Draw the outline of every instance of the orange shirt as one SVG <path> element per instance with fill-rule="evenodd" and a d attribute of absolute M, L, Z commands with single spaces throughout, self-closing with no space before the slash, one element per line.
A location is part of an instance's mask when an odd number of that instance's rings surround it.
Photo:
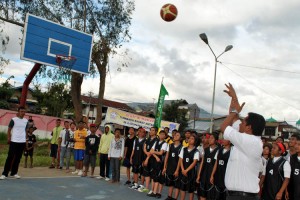
<path fill-rule="evenodd" d="M 78 149 L 85 150 L 85 139 L 87 136 L 87 130 L 85 129 L 79 130 L 79 129 L 75 131 L 74 136 L 75 141 L 74 145 L 74 149 Z"/>

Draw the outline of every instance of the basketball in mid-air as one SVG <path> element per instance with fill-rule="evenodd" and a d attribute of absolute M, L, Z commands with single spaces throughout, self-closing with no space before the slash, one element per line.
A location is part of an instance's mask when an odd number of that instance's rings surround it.
<path fill-rule="evenodd" d="M 176 19 L 178 11 L 177 10 L 176 6 L 175 6 L 172 4 L 166 4 L 163 6 L 162 7 L 160 11 L 161 18 L 165 21 L 170 22 Z"/>

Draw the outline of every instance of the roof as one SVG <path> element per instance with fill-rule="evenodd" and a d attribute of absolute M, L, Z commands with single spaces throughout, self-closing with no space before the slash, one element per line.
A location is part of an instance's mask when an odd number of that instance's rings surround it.
<path fill-rule="evenodd" d="M 127 105 L 127 104 L 119 102 L 109 100 L 105 99 L 103 99 L 103 106 L 107 107 L 111 107 L 119 109 L 128 111 L 132 111 L 132 108 Z M 98 98 L 92 97 L 81 95 L 81 99 L 83 104 L 88 104 L 90 103 L 92 105 L 97 105 L 98 103 Z"/>
<path fill-rule="evenodd" d="M 276 120 L 272 117 L 268 119 L 265 120 L 268 122 L 277 122 L 277 120 Z"/>
<path fill-rule="evenodd" d="M 13 88 L 16 90 L 22 91 L 23 86 L 19 86 L 17 87 Z M 32 88 L 28 87 L 28 91 L 33 92 L 34 90 Z"/>

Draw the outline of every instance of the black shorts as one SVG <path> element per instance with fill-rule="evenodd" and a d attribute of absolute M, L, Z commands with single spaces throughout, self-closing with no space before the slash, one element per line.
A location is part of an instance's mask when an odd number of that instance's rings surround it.
<path fill-rule="evenodd" d="M 153 170 L 153 169 L 150 165 L 150 164 L 149 162 L 147 166 L 143 166 L 143 171 L 142 175 L 145 177 L 150 177 Z"/>
<path fill-rule="evenodd" d="M 57 144 L 51 144 L 50 154 L 50 158 L 51 157 L 57 158 L 57 154 L 58 146 Z"/>
<path fill-rule="evenodd" d="M 122 165 L 125 167 L 130 168 L 131 166 L 130 159 L 129 158 L 125 158 Z"/>
<path fill-rule="evenodd" d="M 24 155 L 25 157 L 29 156 L 32 157 L 33 155 L 33 149 L 29 150 L 24 150 Z"/>
<path fill-rule="evenodd" d="M 164 184 L 165 180 L 165 176 L 163 175 L 162 174 L 163 163 L 159 162 L 153 162 L 152 167 L 151 175 L 150 175 L 154 182 L 158 182 L 162 184 Z"/>
<path fill-rule="evenodd" d="M 142 165 L 132 165 L 132 172 L 135 174 L 142 174 L 143 173 L 143 169 Z"/>
<path fill-rule="evenodd" d="M 182 191 L 188 192 L 189 193 L 193 193 L 196 189 L 195 178 L 197 177 L 193 176 L 195 177 L 187 177 L 181 174 L 179 177 L 180 181 L 180 185 L 179 189 Z"/>
<path fill-rule="evenodd" d="M 180 182 L 179 177 L 180 176 L 176 177 L 173 175 L 166 174 L 165 177 L 165 185 L 169 187 L 171 186 L 177 188 L 179 188 L 180 184 L 179 184 Z"/>
<path fill-rule="evenodd" d="M 217 194 L 216 189 L 214 186 L 215 185 L 210 185 L 204 186 L 204 184 L 201 184 L 201 181 L 198 188 L 197 186 L 197 195 L 201 197 L 203 197 L 209 199 L 215 199 Z"/>
<path fill-rule="evenodd" d="M 96 164 L 96 155 L 93 155 L 85 154 L 84 159 L 84 166 L 89 166 L 90 164 L 92 168 L 95 168 Z"/>

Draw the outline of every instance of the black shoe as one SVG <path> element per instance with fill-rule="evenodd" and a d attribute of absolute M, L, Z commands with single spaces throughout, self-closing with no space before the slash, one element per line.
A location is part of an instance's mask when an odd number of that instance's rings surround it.
<path fill-rule="evenodd" d="M 169 196 L 164 200 L 173 200 L 173 198 Z"/>
<path fill-rule="evenodd" d="M 61 170 L 64 168 L 60 167 L 58 168 Z"/>
<path fill-rule="evenodd" d="M 131 183 L 131 181 L 127 180 L 129 181 L 126 181 L 124 185 L 130 185 Z"/>
<path fill-rule="evenodd" d="M 152 197 L 156 197 L 156 193 L 155 195 L 153 192 L 149 194 L 148 192 L 147 196 Z"/>
<path fill-rule="evenodd" d="M 155 197 L 159 199 L 160 197 L 161 199 L 161 194 L 157 193 Z"/>
<path fill-rule="evenodd" d="M 48 167 L 51 169 L 55 168 L 56 167 L 52 164 Z"/>

